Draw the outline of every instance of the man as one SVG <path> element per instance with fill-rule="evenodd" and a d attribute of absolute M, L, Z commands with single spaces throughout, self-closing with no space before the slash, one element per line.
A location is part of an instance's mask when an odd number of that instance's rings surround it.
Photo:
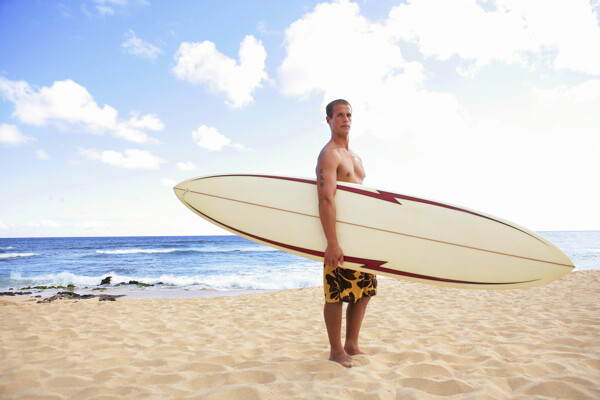
<path fill-rule="evenodd" d="M 326 106 L 326 119 L 331 131 L 331 138 L 319 155 L 316 172 L 320 219 L 327 241 L 324 258 L 324 286 L 325 296 L 324 317 L 330 344 L 330 360 L 337 362 L 345 367 L 351 367 L 351 356 L 365 353 L 359 348 L 358 337 L 362 322 L 370 297 L 376 295 L 377 282 L 374 275 L 355 271 L 343 268 L 344 253 L 338 241 L 336 230 L 336 208 L 334 198 L 337 186 L 336 181 L 362 184 L 365 174 L 361 159 L 349 149 L 349 135 L 352 118 L 352 107 L 346 100 L 338 99 Z M 341 341 L 342 307 L 344 302 L 348 303 L 346 314 L 346 336 L 344 346 Z"/>

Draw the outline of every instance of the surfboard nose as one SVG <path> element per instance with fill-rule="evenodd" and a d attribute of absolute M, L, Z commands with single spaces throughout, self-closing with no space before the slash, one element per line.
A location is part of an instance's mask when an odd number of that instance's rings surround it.
<path fill-rule="evenodd" d="M 178 199 L 183 202 L 183 198 L 185 194 L 189 192 L 189 184 L 190 180 L 186 180 L 181 182 L 173 187 L 173 190 Z"/>

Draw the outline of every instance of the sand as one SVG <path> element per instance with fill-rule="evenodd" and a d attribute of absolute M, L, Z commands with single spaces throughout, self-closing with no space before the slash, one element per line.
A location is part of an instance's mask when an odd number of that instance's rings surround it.
<path fill-rule="evenodd" d="M 25 296 L 0 298 L 0 399 L 150 399 L 436 399 L 450 397 L 454 399 L 600 399 L 600 271 L 580 271 L 541 287 L 522 290 L 500 291 L 461 290 L 381 279 L 378 296 L 371 301 L 361 332 L 362 346 L 371 355 L 354 357 L 354 368 L 346 369 L 328 360 L 328 344 L 322 316 L 322 287 L 226 297 L 119 299 L 114 302 L 91 300 L 60 300 L 42 305 Z"/>

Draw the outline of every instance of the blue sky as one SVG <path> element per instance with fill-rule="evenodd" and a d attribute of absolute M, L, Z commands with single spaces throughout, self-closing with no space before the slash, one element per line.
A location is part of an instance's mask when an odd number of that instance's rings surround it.
<path fill-rule="evenodd" d="M 330 99 L 347 98 L 354 106 L 351 146 L 363 159 L 367 173 L 366 185 L 465 206 L 504 218 L 536 230 L 600 229 L 598 174 L 600 170 L 600 4 L 596 1 L 549 2 L 501 0 L 346 1 L 180 1 L 174 2 L 143 0 L 25 1 L 0 1 L 0 237 L 139 235 L 186 235 L 226 233 L 193 215 L 173 196 L 172 185 L 195 176 L 223 173 L 260 173 L 312 177 L 317 154 L 329 138 L 323 107 Z"/>

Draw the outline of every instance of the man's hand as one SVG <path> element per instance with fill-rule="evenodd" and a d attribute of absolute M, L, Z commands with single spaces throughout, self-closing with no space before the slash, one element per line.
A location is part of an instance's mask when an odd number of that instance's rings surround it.
<path fill-rule="evenodd" d="M 325 265 L 330 266 L 336 268 L 339 266 L 343 266 L 344 259 L 344 255 L 343 251 L 339 245 L 328 245 L 325 251 L 324 258 Z"/>

